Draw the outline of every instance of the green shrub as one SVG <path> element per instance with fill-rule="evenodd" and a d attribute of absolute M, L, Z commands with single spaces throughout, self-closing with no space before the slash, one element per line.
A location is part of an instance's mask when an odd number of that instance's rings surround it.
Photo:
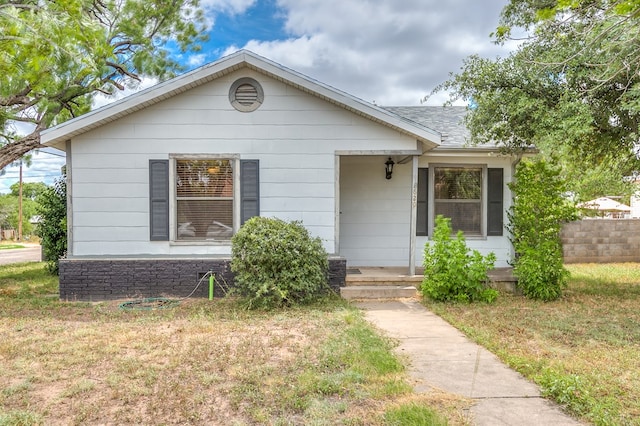
<path fill-rule="evenodd" d="M 316 300 L 327 288 L 328 259 L 320 238 L 312 238 L 305 227 L 299 222 L 287 222 L 274 218 L 254 217 L 245 223 L 232 239 L 232 256 L 231 267 L 235 277 L 236 291 L 247 299 L 250 307 L 270 308 L 306 303 Z"/>
<path fill-rule="evenodd" d="M 561 245 L 557 244 L 552 241 L 544 241 L 539 243 L 536 247 L 524 246 L 520 248 L 519 256 L 514 269 L 514 273 L 518 278 L 518 286 L 526 297 L 536 300 L 549 301 L 558 299 L 562 294 L 562 289 L 566 287 L 569 276 L 569 272 L 564 267 L 562 249 Z"/>
<path fill-rule="evenodd" d="M 436 224 L 432 243 L 427 242 L 424 251 L 424 277 L 421 288 L 423 296 L 438 301 L 446 301 L 467 302 L 478 301 L 493 302 L 497 296 L 497 290 L 487 288 L 487 271 L 493 268 L 496 259 L 494 253 L 484 256 L 476 250 L 471 251 L 467 246 L 462 231 L 458 232 L 454 240 L 451 235 L 452 231 L 449 219 L 439 215 L 436 219 Z"/>
<path fill-rule="evenodd" d="M 59 266 L 59 259 L 66 257 L 67 247 L 67 201 L 66 178 L 64 175 L 58 179 L 52 187 L 48 187 L 36 198 L 39 205 L 38 210 L 41 220 L 36 229 L 36 233 L 41 239 L 44 257 L 47 261 L 46 268 L 50 273 L 57 275 Z"/>
<path fill-rule="evenodd" d="M 517 166 L 514 183 L 509 184 L 514 196 L 514 202 L 509 211 L 510 222 L 508 226 L 516 255 L 513 263 L 515 275 L 518 279 L 518 286 L 526 297 L 537 300 L 548 301 L 558 299 L 562 294 L 562 289 L 566 287 L 569 274 L 563 264 L 562 245 L 560 235 L 562 224 L 576 218 L 576 208 L 562 196 L 566 191 L 566 184 L 562 179 L 559 170 L 543 160 L 530 161 L 525 159 Z"/>

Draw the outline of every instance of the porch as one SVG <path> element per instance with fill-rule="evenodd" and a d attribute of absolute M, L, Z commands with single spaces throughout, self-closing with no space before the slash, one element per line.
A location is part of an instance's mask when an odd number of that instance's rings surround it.
<path fill-rule="evenodd" d="M 347 267 L 347 272 L 345 280 L 345 286 L 340 288 L 340 295 L 347 300 L 358 299 L 389 299 L 418 297 L 420 288 L 423 278 L 423 267 L 416 268 L 416 275 L 410 275 L 408 267 Z M 516 284 L 517 280 L 513 275 L 512 267 L 499 267 L 488 272 L 490 286 L 499 290 L 513 293 L 517 292 Z"/>

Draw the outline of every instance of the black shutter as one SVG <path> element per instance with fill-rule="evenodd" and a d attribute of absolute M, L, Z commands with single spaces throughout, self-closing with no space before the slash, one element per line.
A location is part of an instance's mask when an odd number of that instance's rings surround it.
<path fill-rule="evenodd" d="M 503 173 L 503 168 L 488 168 L 488 190 L 487 199 L 488 203 L 487 214 L 487 236 L 503 236 L 503 217 L 504 213 L 503 206 L 503 194 L 504 190 Z"/>
<path fill-rule="evenodd" d="M 418 168 L 418 175 L 417 197 L 416 234 L 418 236 L 427 236 L 428 234 L 428 168 Z"/>
<path fill-rule="evenodd" d="M 241 225 L 251 218 L 260 214 L 259 203 L 259 160 L 240 160 L 240 174 L 241 218 Z"/>
<path fill-rule="evenodd" d="M 169 240 L 169 160 L 149 160 L 149 173 L 150 219 L 150 240 L 155 241 L 164 241 Z"/>

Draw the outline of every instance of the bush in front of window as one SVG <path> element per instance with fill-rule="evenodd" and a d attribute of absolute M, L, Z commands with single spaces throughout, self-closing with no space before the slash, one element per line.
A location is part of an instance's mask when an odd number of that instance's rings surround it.
<path fill-rule="evenodd" d="M 232 255 L 231 268 L 234 274 L 236 292 L 247 299 L 250 308 L 264 308 L 268 309 L 312 302 L 318 298 L 329 289 L 327 280 L 328 272 L 328 256 L 322 245 L 320 238 L 312 238 L 306 228 L 299 222 L 286 222 L 277 218 L 254 217 L 247 221 L 232 238 Z"/>
<path fill-rule="evenodd" d="M 494 267 L 496 256 L 492 253 L 484 256 L 476 250 L 469 250 L 461 230 L 453 239 L 450 219 L 437 215 L 435 223 L 433 241 L 425 244 L 423 265 L 424 269 L 424 278 L 421 286 L 423 297 L 442 302 L 463 302 L 467 303 L 476 301 L 493 302 L 498 294 L 496 290 L 487 287 L 488 279 L 487 272 Z"/>

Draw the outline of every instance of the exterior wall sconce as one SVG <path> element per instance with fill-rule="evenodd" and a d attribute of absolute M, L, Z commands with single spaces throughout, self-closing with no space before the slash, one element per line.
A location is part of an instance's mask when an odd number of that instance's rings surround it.
<path fill-rule="evenodd" d="M 389 158 L 385 163 L 385 168 L 386 176 L 385 176 L 387 180 L 391 179 L 392 177 L 393 168 L 395 163 L 391 157 L 389 157 Z"/>

